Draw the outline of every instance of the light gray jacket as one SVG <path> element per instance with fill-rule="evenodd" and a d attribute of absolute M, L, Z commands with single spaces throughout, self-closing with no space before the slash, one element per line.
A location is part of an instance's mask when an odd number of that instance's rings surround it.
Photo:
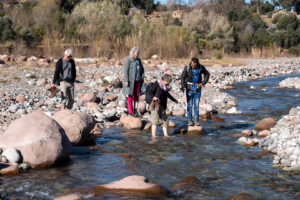
<path fill-rule="evenodd" d="M 137 69 L 137 65 L 134 59 L 132 58 L 127 58 L 125 63 L 124 80 L 123 88 L 122 92 L 126 95 L 132 95 L 133 93 L 134 88 L 134 84 L 136 77 Z M 143 78 L 144 80 L 145 75 L 144 74 L 144 68 L 142 64 L 142 61 L 138 58 L 137 57 L 137 62 L 140 68 L 140 73 L 141 81 L 140 94 L 144 92 L 145 92 L 145 88 Z M 129 83 L 128 87 L 127 88 L 125 84 L 127 82 Z"/>

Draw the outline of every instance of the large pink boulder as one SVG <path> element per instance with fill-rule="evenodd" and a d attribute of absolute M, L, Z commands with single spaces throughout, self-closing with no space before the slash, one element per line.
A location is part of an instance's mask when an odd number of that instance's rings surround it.
<path fill-rule="evenodd" d="M 259 138 L 260 137 L 266 137 L 271 135 L 271 132 L 268 130 L 264 130 L 258 133 Z"/>
<path fill-rule="evenodd" d="M 185 110 L 175 110 L 171 113 L 175 116 L 185 116 L 186 112 Z"/>
<path fill-rule="evenodd" d="M 137 117 L 127 116 L 123 116 L 120 118 L 120 122 L 124 124 L 122 125 L 126 128 L 133 129 L 141 129 L 142 127 L 142 123 L 141 119 Z"/>
<path fill-rule="evenodd" d="M 0 58 L 0 60 L 6 61 L 10 61 L 12 59 L 7 55 L 2 55 Z"/>
<path fill-rule="evenodd" d="M 90 133 L 93 129 L 95 125 L 95 121 L 93 117 L 91 115 L 81 112 L 66 109 L 55 113 L 52 117 L 65 131 L 66 134 L 71 142 L 73 142 L 76 146 L 85 144 L 88 138 Z"/>
<path fill-rule="evenodd" d="M 81 99 L 82 101 L 87 102 L 97 102 L 97 97 L 95 93 L 96 92 L 90 91 L 88 91 L 88 93 L 87 91 Z"/>
<path fill-rule="evenodd" d="M 71 153 L 72 147 L 71 143 L 62 127 L 54 120 L 48 116 L 41 112 L 33 112 L 33 113 L 26 115 L 21 118 L 14 121 L 10 125 L 0 138 L 0 148 L 4 151 L 9 148 L 15 148 L 20 151 L 23 158 L 23 163 L 26 163 L 30 165 L 34 168 L 46 168 L 64 161 L 68 158 Z"/>
<path fill-rule="evenodd" d="M 274 127 L 276 123 L 275 119 L 271 118 L 264 118 L 264 119 L 257 123 L 254 127 L 254 129 L 261 130 L 269 130 Z"/>

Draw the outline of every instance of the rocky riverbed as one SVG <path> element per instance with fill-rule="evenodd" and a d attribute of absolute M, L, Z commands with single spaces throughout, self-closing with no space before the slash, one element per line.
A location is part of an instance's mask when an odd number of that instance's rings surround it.
<path fill-rule="evenodd" d="M 50 124 L 46 127 L 53 127 L 59 131 L 59 127 L 52 125 L 57 122 L 74 145 L 82 146 L 85 142 L 92 144 L 103 131 L 109 129 L 123 126 L 129 129 L 144 129 L 150 122 L 146 104 L 143 100 L 144 96 L 141 96 L 141 101 L 139 105 L 139 110 L 143 115 L 141 119 L 133 119 L 126 116 L 127 111 L 125 97 L 120 93 L 123 80 L 123 68 L 124 60 L 112 60 L 95 64 L 100 61 L 88 59 L 82 60 L 78 60 L 77 67 L 78 78 L 75 87 L 76 102 L 73 111 L 64 111 L 71 113 L 65 113 L 60 110 L 60 95 L 50 99 L 48 97 L 54 69 L 49 67 L 48 64 L 38 61 L 31 61 L 7 62 L 7 64 L 1 65 L 0 88 L 1 92 L 0 107 L 2 117 L 1 119 L 3 136 L 11 134 L 16 134 L 16 130 L 11 127 L 13 121 L 20 120 L 18 124 L 24 124 L 24 127 L 20 126 L 19 131 L 26 129 L 26 125 L 34 126 L 36 124 L 27 124 L 26 120 L 44 118 Z M 300 59 L 277 59 L 273 60 L 244 60 L 248 64 L 244 66 L 228 67 L 206 67 L 212 76 L 209 82 L 203 89 L 200 105 L 200 115 L 203 119 L 202 122 L 209 121 L 212 116 L 215 121 L 222 120 L 210 115 L 219 113 L 238 114 L 242 114 L 238 107 L 238 99 L 220 90 L 223 89 L 235 89 L 234 83 L 252 80 L 257 80 L 265 77 L 286 74 L 291 74 L 299 71 L 299 64 Z M 178 105 L 169 102 L 168 110 L 170 116 L 184 116 L 186 113 L 186 100 L 180 89 L 180 75 L 183 68 L 187 63 L 162 63 L 156 60 L 145 60 L 146 81 L 148 82 L 156 80 L 165 73 L 172 75 L 173 79 L 171 94 L 180 101 Z M 78 121 L 74 120 L 74 126 L 85 120 L 85 123 L 79 127 L 77 137 L 71 138 L 70 133 L 75 132 L 68 127 L 64 121 L 68 115 L 73 115 Z M 57 151 L 57 158 L 64 158 L 71 154 L 70 146 L 66 145 L 62 145 L 61 150 Z M 90 153 L 85 149 L 73 148 L 72 152 Z M 183 123 L 179 123 L 174 119 L 174 126 L 179 126 L 177 130 L 185 126 Z M 62 159 L 58 159 L 52 158 L 49 162 L 54 164 Z M 25 156 L 26 163 L 34 163 L 29 157 Z M 35 111 L 42 111 L 43 115 L 37 115 Z M 6 139 L 3 144 L 7 144 L 8 136 L 2 138 Z M 37 137 L 38 130 L 31 137 Z M 61 141 L 66 141 L 62 133 Z M 87 64 L 86 60 L 95 63 L 93 64 Z M 78 134 L 83 133 L 84 137 L 78 137 Z M 3 145 L 5 151 L 10 147 Z M 117 146 L 122 145 L 117 143 L 110 145 Z M 22 161 L 18 160 L 20 168 Z M 4 153 L 2 159 L 6 159 Z M 197 132 L 203 133 L 202 129 Z M 41 136 L 40 141 L 44 141 Z M 40 149 L 36 148 L 37 153 Z M 219 128 L 223 127 L 219 124 Z M 255 144 L 259 143 L 255 140 Z"/>

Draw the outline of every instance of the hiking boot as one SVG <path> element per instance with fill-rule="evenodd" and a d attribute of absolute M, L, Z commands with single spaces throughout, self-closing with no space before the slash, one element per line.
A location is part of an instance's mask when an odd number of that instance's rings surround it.
<path fill-rule="evenodd" d="M 129 113 L 128 116 L 136 117 L 138 116 L 134 113 Z"/>
<path fill-rule="evenodd" d="M 200 126 L 200 124 L 199 119 L 195 119 L 195 126 Z"/>
<path fill-rule="evenodd" d="M 188 119 L 188 126 L 194 126 L 194 124 L 192 120 L 193 119 Z"/>

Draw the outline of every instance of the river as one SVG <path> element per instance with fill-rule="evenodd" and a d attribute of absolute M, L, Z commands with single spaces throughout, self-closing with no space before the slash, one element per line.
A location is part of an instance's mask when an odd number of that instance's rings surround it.
<path fill-rule="evenodd" d="M 65 165 L 43 170 L 30 170 L 15 176 L 2 176 L 0 188 L 7 189 L 8 198 L 16 197 L 20 199 L 53 199 L 63 194 L 67 189 L 82 186 L 93 186 L 118 180 L 131 175 L 142 175 L 166 187 L 170 187 L 182 178 L 192 175 L 196 176 L 204 185 L 200 191 L 179 194 L 178 199 L 189 196 L 195 199 L 224 199 L 239 193 L 247 193 L 258 199 L 296 199 L 300 194 L 299 182 L 300 173 L 290 173 L 279 168 L 272 168 L 273 154 L 259 155 L 262 149 L 258 147 L 246 147 L 236 144 L 237 138 L 231 136 L 237 134 L 246 129 L 252 129 L 257 122 L 266 117 L 280 118 L 289 112 L 290 108 L 300 106 L 300 90 L 276 88 L 279 82 L 288 77 L 298 77 L 300 73 L 291 75 L 283 75 L 275 77 L 270 77 L 251 82 L 235 83 L 236 89 L 224 91 L 239 99 L 237 108 L 244 113 L 251 113 L 253 116 L 237 115 L 217 115 L 225 120 L 225 122 L 212 122 L 202 123 L 208 134 L 195 136 L 177 135 L 166 139 L 162 138 L 162 131 L 159 127 L 158 139 L 152 140 L 150 132 L 131 130 L 127 130 L 121 127 L 115 127 L 103 130 L 103 135 L 97 139 L 91 154 L 81 155 L 72 155 L 70 161 Z M 187 123 L 187 119 L 183 117 L 171 117 L 171 120 L 179 126 Z M 222 129 L 213 129 L 212 125 L 223 125 Z M 121 198 L 107 195 L 104 199 L 119 199 Z M 122 157 L 121 152 L 130 154 L 131 158 Z M 250 89 L 250 85 L 257 86 L 255 90 Z M 85 199 L 94 199 L 86 195 Z M 248 108 L 255 108 L 249 111 Z"/>

